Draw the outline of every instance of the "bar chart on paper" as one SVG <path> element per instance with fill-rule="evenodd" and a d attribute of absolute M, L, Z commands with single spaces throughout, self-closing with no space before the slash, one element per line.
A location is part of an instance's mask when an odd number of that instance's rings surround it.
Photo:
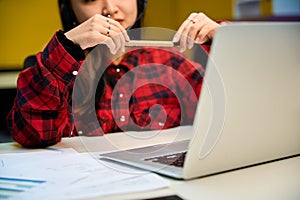
<path fill-rule="evenodd" d="M 35 180 L 19 178 L 7 177 L 0 177 L 0 199 L 8 199 L 18 195 L 23 192 L 25 192 L 35 187 L 44 183 L 46 182 L 42 180 Z"/>

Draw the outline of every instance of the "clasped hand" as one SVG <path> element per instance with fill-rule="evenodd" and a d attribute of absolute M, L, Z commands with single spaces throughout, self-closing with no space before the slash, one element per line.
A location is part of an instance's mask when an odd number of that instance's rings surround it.
<path fill-rule="evenodd" d="M 77 44 L 84 50 L 88 48 L 96 46 L 98 44 L 106 44 L 112 54 L 115 54 L 119 51 L 125 52 L 125 43 L 130 40 L 130 39 L 125 29 L 119 22 L 114 20 L 108 16 L 107 17 L 99 14 L 97 14 L 92 17 L 71 30 L 65 33 L 66 37 L 72 41 Z M 195 43 L 202 44 L 211 40 L 212 40 L 216 31 L 220 25 L 208 17 L 203 13 L 191 13 L 187 19 L 183 22 L 173 38 L 173 42 L 180 42 L 180 51 L 185 51 L 186 47 L 187 48 L 191 49 Z"/>

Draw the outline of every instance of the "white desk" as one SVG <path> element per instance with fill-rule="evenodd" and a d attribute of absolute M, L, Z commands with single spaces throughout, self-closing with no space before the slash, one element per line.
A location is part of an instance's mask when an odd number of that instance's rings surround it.
<path fill-rule="evenodd" d="M 99 199 L 123 199 L 142 199 L 168 195 L 176 194 L 185 199 L 204 199 L 241 200 L 239 199 L 248 200 L 268 200 L 266 199 L 275 200 L 300 200 L 300 156 L 292 158 L 257 166 L 206 177 L 187 181 L 171 180 L 171 184 L 170 188 L 142 193 L 127 194 L 111 196 Z M 144 140 L 128 137 L 122 133 L 117 133 L 100 137 L 83 137 L 65 138 L 58 144 L 51 147 L 56 148 L 73 148 L 79 152 L 92 151 L 109 151 L 115 149 L 115 147 L 122 149 L 143 146 L 149 144 L 156 144 L 166 140 L 170 140 L 170 137 L 166 134 Z M 2 143 L 0 146 L 0 153 L 33 151 L 41 151 L 39 150 L 30 150 L 22 148 L 17 143 Z M 189 135 L 179 135 L 177 140 L 184 139 L 190 137 Z"/>

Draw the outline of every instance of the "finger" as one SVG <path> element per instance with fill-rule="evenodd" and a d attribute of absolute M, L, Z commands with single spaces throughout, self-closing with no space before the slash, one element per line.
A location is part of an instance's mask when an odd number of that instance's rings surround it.
<path fill-rule="evenodd" d="M 110 34 L 106 36 L 108 36 L 111 37 L 115 43 L 116 47 L 117 52 L 118 51 L 123 51 L 124 53 L 125 49 L 125 40 L 127 39 L 125 39 L 123 34 L 118 27 L 114 27 L 114 25 L 111 29 Z"/>
<path fill-rule="evenodd" d="M 197 16 L 197 22 L 196 26 L 198 27 L 198 31 L 195 36 L 195 42 L 199 44 L 202 44 L 208 41 L 208 35 L 207 37 L 209 30 L 209 21 L 210 19 L 203 13 L 199 13 Z"/>
<path fill-rule="evenodd" d="M 119 33 L 119 37 L 121 42 L 121 51 L 124 52 L 125 52 L 125 48 L 126 38 L 125 40 L 124 36 L 122 32 L 120 35 Z"/>
<path fill-rule="evenodd" d="M 123 43 L 121 38 L 123 37 L 122 33 L 117 32 L 113 31 L 112 31 L 110 35 L 107 36 L 110 37 L 113 41 L 115 43 L 116 49 L 115 48 L 116 52 L 117 52 L 121 50 L 125 44 Z"/>
<path fill-rule="evenodd" d="M 124 37 L 125 41 L 129 41 L 130 39 L 126 31 L 122 25 L 117 21 L 115 21 L 115 20 L 108 17 L 103 17 L 105 16 L 100 15 L 101 19 L 101 23 L 103 27 L 107 27 L 110 26 L 111 28 L 114 27 L 117 29 L 113 29 L 117 32 L 118 32 L 122 33 L 123 37 Z M 103 33 L 102 31 L 101 33 Z"/>
<path fill-rule="evenodd" d="M 114 36 L 118 42 L 119 47 L 118 50 L 119 51 L 125 52 L 125 39 L 123 33 L 116 33 L 118 34 Z"/>
<path fill-rule="evenodd" d="M 109 37 L 104 35 L 97 31 L 92 32 L 94 33 L 92 37 L 88 37 L 90 38 L 90 43 L 94 43 L 95 44 L 91 46 L 94 46 L 98 44 L 105 44 L 109 49 L 112 54 L 116 54 L 116 46 L 113 40 Z"/>
<path fill-rule="evenodd" d="M 196 37 L 195 42 L 198 43 L 202 44 L 208 41 L 212 40 L 213 37 L 215 32 L 220 25 L 216 23 L 216 22 L 212 20 L 203 13 L 199 13 L 197 17 L 197 21 L 200 23 L 197 23 L 198 28 L 199 32 L 196 35 Z"/>
<path fill-rule="evenodd" d="M 198 17 L 193 20 L 193 23 L 189 31 L 188 35 L 188 39 L 187 44 L 189 49 L 191 49 L 192 48 L 195 41 L 198 35 L 205 26 L 204 22 L 198 19 Z"/>
<path fill-rule="evenodd" d="M 184 28 L 181 34 L 180 45 L 181 49 L 180 47 L 180 51 L 182 51 L 182 52 L 186 50 L 184 49 L 188 48 L 186 47 L 191 48 L 191 45 L 194 45 L 193 44 L 193 40 L 189 37 L 188 33 L 189 34 L 191 27 L 192 29 L 193 23 L 191 22 L 189 22 Z M 190 45 L 188 44 L 190 43 L 192 44 Z M 189 42 L 190 40 L 191 42 Z"/>
<path fill-rule="evenodd" d="M 181 36 L 184 29 L 190 22 L 193 18 L 194 19 L 195 16 L 197 16 L 197 13 L 191 13 L 189 16 L 182 24 L 179 28 L 175 35 L 174 36 L 172 41 L 175 42 L 181 41 L 180 40 Z"/>
<path fill-rule="evenodd" d="M 121 50 L 121 51 L 125 52 L 125 42 L 130 40 L 128 35 L 126 31 L 122 25 L 118 22 L 112 19 L 111 18 L 109 25 L 110 31 L 111 29 L 110 34 L 106 34 L 110 36 L 111 36 L 114 41 L 116 45 L 117 51 Z"/>
<path fill-rule="evenodd" d="M 191 26 L 188 33 L 187 34 L 187 46 L 190 50 L 193 47 L 194 43 L 195 40 L 197 35 L 201 29 L 201 25 L 195 23 L 195 21 L 194 21 Z"/>
<path fill-rule="evenodd" d="M 114 20 L 112 20 L 112 24 L 119 29 L 123 36 L 125 42 L 126 41 L 130 41 L 130 39 L 124 27 L 118 22 Z"/>
<path fill-rule="evenodd" d="M 105 36 L 101 35 L 104 37 L 105 37 L 105 39 L 103 43 L 106 44 L 112 54 L 115 55 L 117 51 L 116 48 L 115 44 L 112 38 Z"/>
<path fill-rule="evenodd" d="M 194 18 L 192 21 L 193 24 L 191 28 L 190 27 L 190 32 L 188 33 L 188 37 L 189 39 L 187 43 L 188 43 L 188 48 L 190 49 L 192 48 L 195 41 L 198 37 L 198 42 L 200 41 L 201 43 L 205 41 L 203 39 L 205 38 L 206 41 L 206 37 L 201 35 L 198 36 L 198 35 L 201 31 L 202 34 L 208 33 L 207 29 L 208 23 L 209 18 L 203 13 L 198 13 Z M 201 29 L 205 29 L 204 31 Z"/>
<path fill-rule="evenodd" d="M 99 32 L 98 33 L 98 44 L 104 44 L 108 47 L 110 51 L 113 55 L 116 54 L 117 50 L 116 52 L 116 47 L 115 43 L 112 38 L 109 37 Z"/>
<path fill-rule="evenodd" d="M 189 20 L 185 20 L 180 27 L 174 36 L 172 41 L 175 42 L 179 42 L 180 40 L 180 38 L 182 34 L 183 30 L 187 25 L 189 22 Z"/>
<path fill-rule="evenodd" d="M 199 44 L 202 44 L 208 41 L 209 39 L 208 34 L 209 30 L 208 28 L 204 26 L 199 32 L 196 37 L 195 42 Z"/>
<path fill-rule="evenodd" d="M 125 52 L 125 45 L 126 41 L 130 41 L 129 37 L 126 31 L 121 25 L 119 22 L 116 22 L 116 28 L 119 30 L 116 30 L 117 32 L 116 38 L 117 36 L 120 44 L 120 50 L 123 52 Z"/>

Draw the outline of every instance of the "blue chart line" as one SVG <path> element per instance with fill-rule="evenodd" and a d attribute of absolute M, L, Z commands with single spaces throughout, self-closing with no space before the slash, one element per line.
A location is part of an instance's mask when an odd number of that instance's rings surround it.
<path fill-rule="evenodd" d="M 0 177 L 0 199 L 7 199 L 16 195 L 17 195 L 22 192 L 26 192 L 28 190 L 41 184 L 47 182 L 42 180 L 37 180 L 18 178 L 4 177 Z"/>

